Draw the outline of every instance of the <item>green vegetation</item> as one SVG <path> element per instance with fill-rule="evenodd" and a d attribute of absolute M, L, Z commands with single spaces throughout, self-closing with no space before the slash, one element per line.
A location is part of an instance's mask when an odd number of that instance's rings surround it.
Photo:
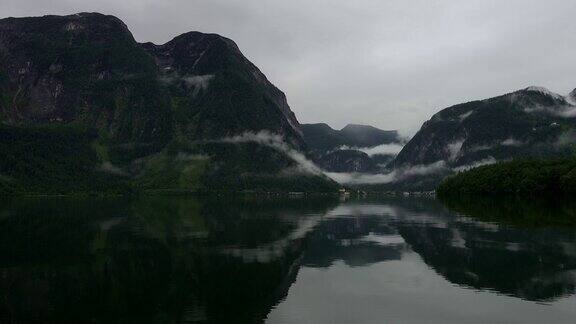
<path fill-rule="evenodd" d="M 571 194 L 576 192 L 576 159 L 558 159 L 556 160 L 522 160 L 503 162 L 492 165 L 484 166 L 460 173 L 445 180 L 437 189 L 438 194 L 442 196 L 448 196 L 460 194 L 473 194 L 492 195 L 515 194 L 548 195 Z"/>
<path fill-rule="evenodd" d="M 135 181 L 143 188 L 147 190 L 173 190 L 195 192 L 203 190 L 202 176 L 210 158 L 206 156 L 181 153 L 174 156 L 166 153 L 161 153 L 148 159 L 144 170 L 140 176 Z"/>
<path fill-rule="evenodd" d="M 5 44 L 0 52 L 0 195 L 41 194 L 110 194 L 158 191 L 170 192 L 241 191 L 335 191 L 338 186 L 327 178 L 295 172 L 295 162 L 283 153 L 267 146 L 254 143 L 222 143 L 217 140 L 248 132 L 266 131 L 280 135 L 296 149 L 305 147 L 303 141 L 287 119 L 292 116 L 282 92 L 275 87 L 248 61 L 231 41 L 214 34 L 189 33 L 179 36 L 165 46 L 137 43 L 123 23 L 117 18 L 94 13 L 85 13 L 71 16 L 52 16 L 28 18 L 8 18 L 0 20 L 0 43 Z M 170 57 L 170 67 L 163 66 L 166 57 Z"/>
<path fill-rule="evenodd" d="M 141 161 L 141 168 L 122 157 L 122 152 L 131 153 L 129 149 L 115 147 L 108 142 L 104 135 L 77 125 L 55 125 L 36 127 L 20 127 L 1 125 L 0 130 L 0 153 L 0 195 L 113 194 L 131 194 L 144 191 L 153 192 L 180 192 L 184 193 L 253 191 L 272 192 L 304 191 L 311 192 L 335 192 L 339 186 L 323 177 L 298 173 L 296 163 L 284 154 L 272 148 L 254 143 L 230 143 L 208 142 L 196 144 L 183 140 L 173 142 L 160 152 L 146 157 Z"/>
<path fill-rule="evenodd" d="M 72 197 L 68 198 L 20 198 L 0 201 L 0 268 L 4 269 L 1 285 L 11 287 L 0 305 L 0 318 L 16 318 L 23 322 L 66 323 L 85 323 L 87 317 L 91 323 L 182 323 L 183 310 L 200 306 L 212 323 L 254 323 L 254 313 L 264 317 L 283 295 L 277 295 L 278 288 L 285 283 L 293 264 L 302 254 L 305 244 L 284 247 L 281 254 L 266 262 L 248 262 L 219 251 L 228 246 L 255 247 L 285 238 L 295 228 L 293 222 L 281 221 L 282 217 L 313 212 L 322 214 L 335 206 L 336 201 L 282 200 L 247 201 L 236 199 L 197 199 L 186 197 L 101 198 Z M 36 296 L 34 303 L 20 296 Z"/>
<path fill-rule="evenodd" d="M 575 119 L 561 117 L 549 111 L 560 111 L 566 107 L 564 102 L 538 92 L 521 90 L 513 93 L 489 99 L 460 104 L 445 109 L 434 115 L 410 141 L 398 155 L 393 163 L 394 166 L 417 165 L 427 165 L 442 160 L 448 161 L 450 167 L 472 164 L 487 159 L 506 160 L 527 158 L 536 159 L 567 158 L 576 155 L 576 148 L 573 138 L 576 127 Z M 461 152 L 452 159 L 447 148 L 451 144 L 464 141 Z M 541 109 L 531 109 L 538 106 Z"/>
<path fill-rule="evenodd" d="M 16 127 L 0 125 L 0 153 L 0 195 L 13 194 L 63 194 L 86 193 L 105 193 L 110 194 L 132 192 L 125 178 L 98 170 L 101 162 L 93 146 L 98 135 L 80 127 L 69 126 Z"/>
<path fill-rule="evenodd" d="M 209 142 L 190 144 L 182 143 L 173 143 L 163 152 L 147 160 L 143 173 L 135 180 L 139 187 L 145 190 L 154 191 L 160 190 L 190 192 L 232 192 L 245 191 L 268 192 L 288 192 L 292 191 L 313 192 L 335 192 L 339 186 L 335 183 L 321 176 L 298 172 L 298 165 L 283 153 L 269 147 L 255 143 L 235 143 Z"/>

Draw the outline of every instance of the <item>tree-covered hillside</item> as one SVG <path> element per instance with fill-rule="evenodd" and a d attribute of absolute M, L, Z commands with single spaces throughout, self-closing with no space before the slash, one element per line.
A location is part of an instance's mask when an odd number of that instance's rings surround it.
<path fill-rule="evenodd" d="M 163 45 L 137 43 L 124 23 L 117 18 L 96 13 L 82 13 L 74 15 L 0 19 L 0 187 L 1 194 L 117 193 L 154 190 L 187 192 L 253 190 L 276 191 L 335 191 L 339 186 L 321 174 L 301 167 L 290 152 L 307 153 L 299 125 L 282 92 L 267 80 L 263 73 L 245 57 L 233 41 L 219 35 L 194 32 L 184 34 Z"/>
<path fill-rule="evenodd" d="M 576 194 L 576 159 L 571 159 L 537 160 L 520 160 L 504 162 L 480 167 L 460 173 L 446 179 L 437 190 L 438 194 L 445 196 L 464 194 L 498 195 L 519 194 L 546 195 Z"/>
<path fill-rule="evenodd" d="M 499 161 L 520 158 L 544 158 L 567 157 L 576 154 L 576 106 L 572 105 L 571 95 L 565 97 L 537 87 L 528 88 L 497 97 L 460 104 L 441 110 L 425 123 L 417 133 L 404 147 L 392 164 L 396 168 L 431 164 L 442 160 L 449 166 L 455 168 L 481 164 L 487 161 Z"/>

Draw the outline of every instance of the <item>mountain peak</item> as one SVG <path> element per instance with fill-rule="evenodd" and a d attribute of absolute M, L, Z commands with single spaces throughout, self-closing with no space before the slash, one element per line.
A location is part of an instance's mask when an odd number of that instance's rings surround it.
<path fill-rule="evenodd" d="M 309 128 L 313 128 L 320 129 L 328 131 L 334 131 L 334 130 L 331 126 L 326 123 L 313 123 L 309 124 L 302 124 Z"/>
<path fill-rule="evenodd" d="M 449 168 L 482 164 L 489 161 L 531 157 L 541 157 L 545 154 L 549 156 L 560 156 L 565 153 L 559 148 L 565 128 L 574 127 L 566 118 L 573 118 L 575 108 L 567 104 L 576 98 L 576 89 L 567 98 L 545 88 L 532 86 L 506 95 L 452 106 L 441 111 L 423 125 L 421 129 L 404 147 L 393 162 L 393 166 L 400 167 L 423 165 L 429 165 L 443 160 Z"/>
<path fill-rule="evenodd" d="M 38 46 L 52 46 L 70 35 L 83 35 L 82 39 L 86 39 L 92 45 L 101 41 L 101 43 L 115 39 L 122 42 L 126 41 L 128 42 L 135 43 L 132 35 L 125 23 L 115 16 L 91 12 L 83 12 L 64 16 L 50 15 L 30 17 L 20 17 L 16 18 L 12 17 L 0 19 L 0 34 L 5 38 L 15 37 L 7 42 L 12 47 L 16 43 L 21 44 L 15 47 L 24 48 L 29 47 L 28 45 L 36 42 Z M 80 42 L 79 37 L 67 40 L 70 42 Z M 39 57 L 47 55 L 46 53 L 40 52 L 35 55 Z M 43 43 L 40 39 L 44 38 L 49 43 Z"/>
<path fill-rule="evenodd" d="M 29 165 L 40 166 L 57 156 L 51 165 L 66 160 L 62 179 L 69 179 L 65 168 L 71 165 L 79 172 L 79 181 L 90 181 L 91 171 L 115 174 L 126 173 L 122 183 L 147 177 L 150 169 L 163 180 L 149 182 L 153 188 L 203 188 L 244 188 L 265 187 L 267 191 L 276 186 L 281 190 L 293 189 L 294 177 L 305 177 L 305 186 L 309 187 L 310 179 L 334 186 L 333 181 L 298 167 L 303 162 L 293 157 L 293 150 L 305 151 L 306 147 L 296 118 L 288 104 L 284 93 L 273 85 L 257 67 L 244 56 L 232 40 L 218 35 L 195 32 L 184 33 L 163 45 L 136 42 L 125 24 L 116 17 L 94 13 L 80 13 L 74 15 L 0 19 L 0 95 L 11 100 L 0 100 L 1 138 L 21 138 L 20 145 L 64 147 L 65 151 L 42 150 Z M 7 175 L 18 187 L 28 185 L 28 175 L 16 171 Z M 5 153 L 19 161 L 26 160 L 23 146 Z M 42 173 L 38 181 L 43 184 L 55 177 Z M 96 181 L 98 188 L 107 188 L 107 178 Z M 259 141 L 271 133 L 274 144 Z M 4 164 L 0 160 L 0 170 L 12 170 Z M 284 177 L 283 169 L 289 170 L 291 177 Z M 203 156 L 198 159 L 180 156 Z M 303 185 L 298 191 L 310 190 Z M 160 155 L 163 162 L 154 163 Z M 173 162 L 183 167 L 174 169 Z M 78 181 L 66 180 L 66 185 Z M 37 184 L 29 188 L 43 187 Z M 265 176 L 252 177 L 257 173 Z M 1 192 L 4 182 L 0 181 Z"/>
<path fill-rule="evenodd" d="M 375 129 L 377 128 L 369 125 L 355 124 L 348 124 L 341 130 L 349 130 L 358 129 L 356 130 L 365 129 Z"/>
<path fill-rule="evenodd" d="M 221 41 L 225 43 L 236 50 L 240 51 L 236 43 L 232 40 L 218 34 L 212 33 L 205 33 L 197 31 L 191 31 L 179 35 L 174 38 L 167 43 L 192 43 L 204 40 L 210 42 L 217 41 Z"/>
<path fill-rule="evenodd" d="M 576 89 L 575 89 L 571 91 L 566 98 L 568 102 L 572 104 L 572 105 L 576 105 Z"/>
<path fill-rule="evenodd" d="M 560 100 L 565 98 L 562 95 L 555 93 L 544 87 L 536 86 L 531 86 L 526 88 L 525 87 L 524 91 L 535 92 L 548 96 L 552 97 L 552 98 Z"/>
<path fill-rule="evenodd" d="M 383 130 L 373 126 L 368 125 L 356 124 L 347 124 L 343 129 L 342 127 L 341 132 L 344 133 L 354 134 L 354 136 L 365 136 L 382 135 L 394 137 L 398 137 L 398 132 L 395 130 Z"/>

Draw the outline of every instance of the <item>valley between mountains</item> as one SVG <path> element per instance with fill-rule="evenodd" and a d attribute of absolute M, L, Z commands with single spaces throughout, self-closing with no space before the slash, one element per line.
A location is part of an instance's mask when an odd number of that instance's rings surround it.
<path fill-rule="evenodd" d="M 118 194 L 141 192 L 336 192 L 344 186 L 377 191 L 432 191 L 447 177 L 476 167 L 520 159 L 573 159 L 576 149 L 576 90 L 564 96 L 539 87 L 530 87 L 488 99 L 459 104 L 444 109 L 433 115 L 411 139 L 402 138 L 396 130 L 382 130 L 371 126 L 350 124 L 338 131 L 325 124 L 301 124 L 289 106 L 285 94 L 270 82 L 258 68 L 243 55 L 235 42 L 220 35 L 191 32 L 176 37 L 165 44 L 138 43 L 123 22 L 116 17 L 93 13 L 81 13 L 76 15 L 0 19 L 0 195 L 75 194 L 81 193 Z"/>

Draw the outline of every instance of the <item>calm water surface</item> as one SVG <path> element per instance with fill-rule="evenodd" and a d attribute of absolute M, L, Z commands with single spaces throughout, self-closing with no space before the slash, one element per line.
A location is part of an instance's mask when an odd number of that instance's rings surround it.
<path fill-rule="evenodd" d="M 576 323 L 576 208 L 571 205 L 516 201 L 455 201 L 442 203 L 433 199 L 397 198 L 345 201 L 318 199 L 275 200 L 271 199 L 145 198 L 135 200 L 115 199 L 20 199 L 0 202 L 0 323 Z"/>

